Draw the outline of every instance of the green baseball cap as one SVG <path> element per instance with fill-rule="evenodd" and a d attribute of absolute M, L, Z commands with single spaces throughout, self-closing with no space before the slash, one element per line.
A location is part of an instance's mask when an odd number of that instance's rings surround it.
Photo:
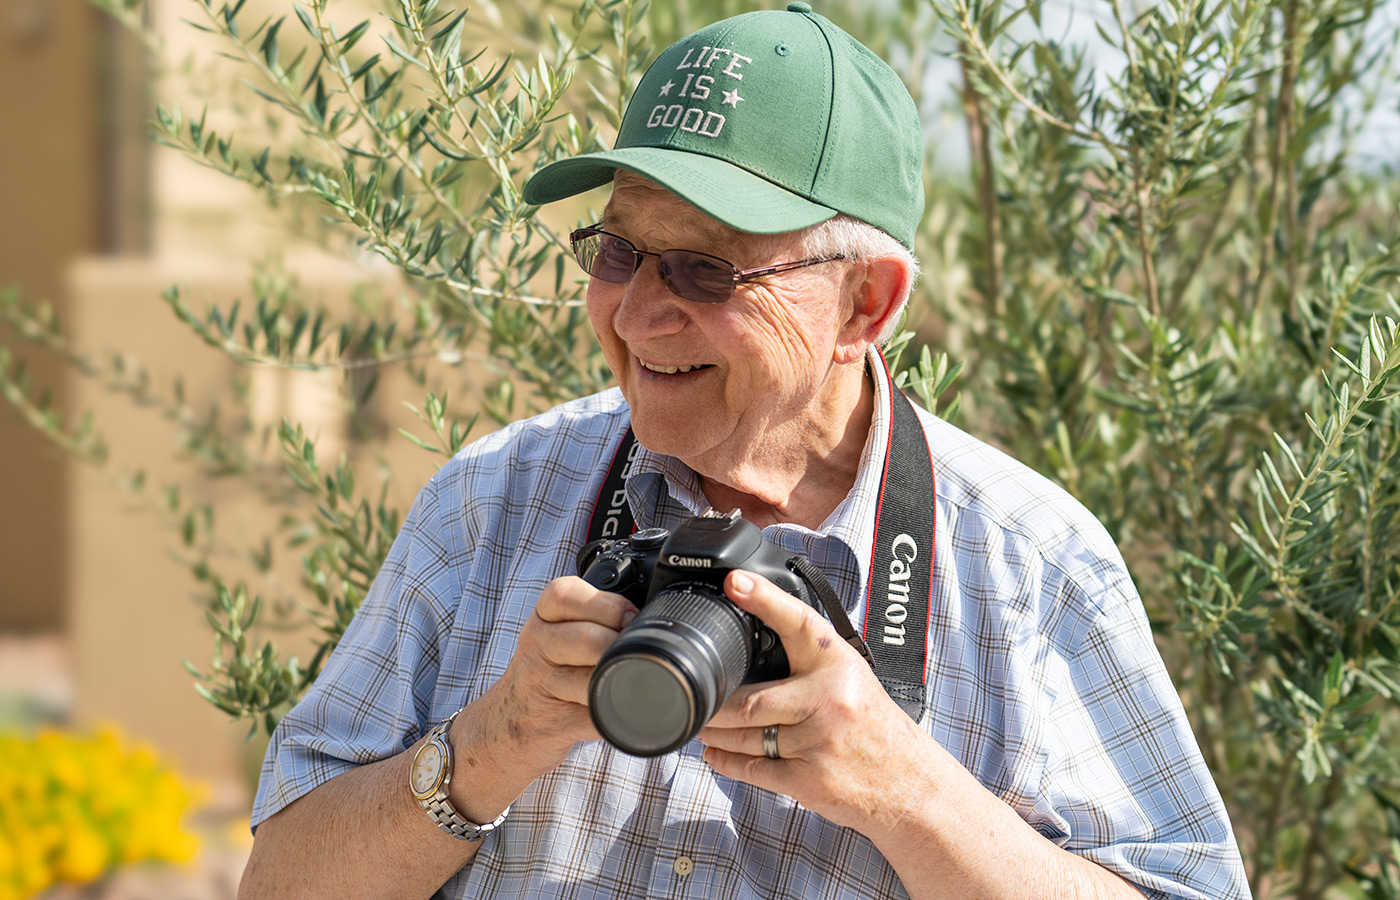
<path fill-rule="evenodd" d="M 923 144 L 918 111 L 904 83 L 883 60 L 803 2 L 793 2 L 783 11 L 757 11 L 726 19 L 685 37 L 660 54 L 644 75 L 626 110 L 614 149 L 556 161 L 535 173 L 524 186 L 525 201 L 540 206 L 611 182 L 617 169 L 629 170 L 659 184 L 717 220 L 742 232 L 767 234 L 795 231 L 844 213 L 878 227 L 911 249 L 924 206 L 922 174 Z"/>

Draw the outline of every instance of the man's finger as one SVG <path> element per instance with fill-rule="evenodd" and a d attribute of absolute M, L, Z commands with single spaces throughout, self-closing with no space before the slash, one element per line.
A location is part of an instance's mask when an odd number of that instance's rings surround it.
<path fill-rule="evenodd" d="M 738 728 L 776 724 L 790 725 L 803 721 L 809 713 L 810 705 L 802 695 L 800 684 L 791 678 L 777 681 L 741 685 L 716 712 L 706 725 L 716 728 Z"/>
<path fill-rule="evenodd" d="M 557 579 L 549 583 L 541 594 L 535 609 L 535 614 L 545 622 L 562 622 L 581 621 L 592 622 L 618 631 L 626 625 L 637 612 L 636 607 L 620 595 L 599 591 L 580 578 L 571 576 Z"/>
<path fill-rule="evenodd" d="M 783 644 L 790 666 L 794 672 L 807 670 L 820 654 L 831 651 L 844 643 L 829 622 L 804 603 L 761 576 L 742 570 L 734 570 L 725 580 L 726 593 L 740 608 L 756 616 L 775 632 Z"/>
<path fill-rule="evenodd" d="M 541 621 L 537 644 L 545 661 L 556 666 L 592 667 L 618 636 L 618 629 L 588 621 L 545 622 Z"/>
<path fill-rule="evenodd" d="M 704 751 L 703 759 L 718 774 L 778 793 L 790 793 L 792 789 L 790 785 L 792 766 L 801 764 L 782 759 L 771 760 L 761 755 L 756 756 L 709 747 Z"/>
<path fill-rule="evenodd" d="M 578 667 L 558 667 L 551 671 L 549 690 L 556 698 L 583 708 L 583 719 L 588 720 L 586 728 L 595 739 L 597 734 L 587 713 L 588 687 L 592 672 L 592 666 L 580 666 Z"/>
<path fill-rule="evenodd" d="M 767 748 L 764 742 L 764 732 L 768 726 L 714 727 L 713 722 L 699 733 L 698 737 L 705 745 L 731 753 L 753 756 L 766 756 Z M 799 725 L 769 723 L 776 728 L 777 747 L 780 758 L 792 758 L 801 756 Z"/>

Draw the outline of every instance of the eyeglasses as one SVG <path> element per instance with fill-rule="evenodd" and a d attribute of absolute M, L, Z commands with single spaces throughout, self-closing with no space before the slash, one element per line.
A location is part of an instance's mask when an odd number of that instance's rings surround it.
<path fill-rule="evenodd" d="M 691 250 L 669 249 L 656 253 L 639 250 L 625 238 L 604 231 L 596 225 L 572 231 L 570 239 L 576 261 L 590 276 L 612 284 L 624 284 L 630 281 L 641 265 L 644 257 L 656 257 L 661 280 L 668 289 L 681 298 L 701 303 L 723 303 L 730 299 L 738 285 L 765 276 L 844 259 L 841 255 L 802 260 L 743 270 L 724 259 Z"/>

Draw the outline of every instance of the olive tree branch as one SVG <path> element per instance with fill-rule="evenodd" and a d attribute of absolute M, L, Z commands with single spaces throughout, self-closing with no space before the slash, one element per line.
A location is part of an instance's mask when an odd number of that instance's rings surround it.
<path fill-rule="evenodd" d="M 970 47 L 985 68 L 1005 91 L 1033 115 L 1048 124 L 1083 140 L 1098 144 L 1110 151 L 1124 152 L 1130 149 L 1127 145 L 1114 141 L 1095 129 L 1085 129 L 1059 118 L 1025 95 L 1015 84 L 1008 74 L 992 57 L 989 49 L 981 38 L 979 29 L 965 0 L 955 0 L 955 8 L 959 28 L 958 39 Z"/>

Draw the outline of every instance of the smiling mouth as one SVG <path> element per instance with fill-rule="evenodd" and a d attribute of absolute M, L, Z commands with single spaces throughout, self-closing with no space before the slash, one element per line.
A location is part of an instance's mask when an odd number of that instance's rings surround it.
<path fill-rule="evenodd" d="M 653 364 L 638 359 L 638 363 L 643 370 L 654 373 L 671 375 L 689 373 L 714 367 L 707 364 L 668 366 Z"/>

